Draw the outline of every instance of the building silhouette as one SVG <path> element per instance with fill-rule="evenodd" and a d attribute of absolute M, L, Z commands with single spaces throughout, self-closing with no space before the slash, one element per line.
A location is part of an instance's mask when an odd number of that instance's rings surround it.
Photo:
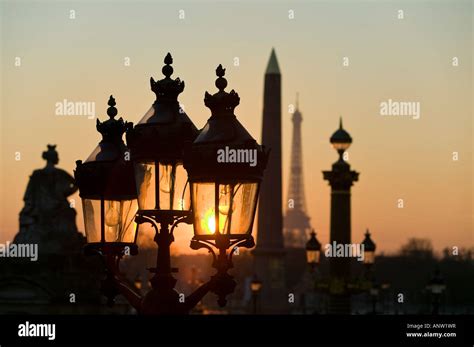
<path fill-rule="evenodd" d="M 262 134 L 262 145 L 270 149 L 270 155 L 260 190 L 258 217 L 257 242 L 253 253 L 255 257 L 255 273 L 262 282 L 261 301 L 261 313 L 282 313 L 288 302 L 288 296 L 286 292 L 285 269 L 285 256 L 282 217 L 282 191 L 281 126 L 281 75 L 275 51 L 273 48 L 265 72 Z"/>
<path fill-rule="evenodd" d="M 307 241 L 307 236 L 310 230 L 310 219 L 307 214 L 306 209 L 302 163 L 302 147 L 301 126 L 303 119 L 299 107 L 298 97 L 297 97 L 295 110 L 292 116 L 293 129 L 292 138 L 291 161 L 286 209 L 284 220 L 284 228 L 285 246 L 291 248 L 304 248 Z"/>

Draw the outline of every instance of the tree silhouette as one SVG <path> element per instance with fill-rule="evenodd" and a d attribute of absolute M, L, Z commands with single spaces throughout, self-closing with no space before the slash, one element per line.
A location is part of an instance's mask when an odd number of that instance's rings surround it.
<path fill-rule="evenodd" d="M 401 246 L 400 250 L 400 254 L 403 256 L 419 258 L 433 258 L 433 248 L 431 240 L 422 238 L 410 238 L 407 243 Z"/>

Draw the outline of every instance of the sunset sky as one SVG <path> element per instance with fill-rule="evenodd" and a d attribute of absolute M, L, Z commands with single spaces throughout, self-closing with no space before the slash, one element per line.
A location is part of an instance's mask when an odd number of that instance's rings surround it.
<path fill-rule="evenodd" d="M 227 69 L 228 91 L 235 88 L 242 100 L 235 112 L 241 122 L 257 140 L 261 140 L 263 77 L 271 49 L 275 47 L 282 75 L 282 99 L 284 196 L 286 200 L 291 144 L 291 115 L 288 110 L 298 91 L 303 121 L 303 160 L 308 214 L 322 244 L 329 242 L 330 188 L 321 176 L 337 158 L 337 153 L 330 147 L 329 138 L 337 128 L 340 115 L 353 139 L 348 161 L 361 175 L 352 190 L 352 242 L 361 242 L 366 228 L 370 229 L 380 252 L 394 252 L 410 237 L 431 238 L 437 251 L 446 246 L 473 247 L 473 85 L 473 6 L 471 1 L 355 1 L 239 1 L 218 3 L 213 1 L 89 1 L 85 2 L 47 1 L 0 2 L 1 34 L 0 242 L 10 241 L 18 230 L 18 214 L 23 206 L 22 198 L 31 172 L 44 166 L 41 154 L 48 144 L 56 144 L 60 159 L 59 166 L 72 174 L 77 159 L 85 160 L 100 139 L 94 120 L 82 115 L 57 116 L 55 104 L 65 99 L 69 101 L 95 102 L 96 117 L 104 121 L 110 93 L 116 98 L 118 115 L 136 124 L 153 103 L 155 96 L 149 87 L 149 78 L 162 79 L 163 57 L 170 51 L 174 60 L 174 78 L 180 77 L 187 85 L 179 100 L 198 128 L 202 128 L 210 114 L 203 101 L 205 91 L 215 92 L 215 69 L 220 62 Z M 380 115 L 380 103 L 388 100 L 420 103 L 421 118 Z M 181 226 L 176 232 L 176 251 L 193 252 L 188 246 L 193 230 Z M 84 231 L 79 196 L 75 194 L 78 228 Z M 398 199 L 404 199 L 404 209 L 397 208 Z M 15 161 L 15 152 L 21 152 L 21 160 Z M 343 66 L 344 57 L 349 58 L 349 66 Z M 458 161 L 453 160 L 453 152 L 458 152 Z"/>

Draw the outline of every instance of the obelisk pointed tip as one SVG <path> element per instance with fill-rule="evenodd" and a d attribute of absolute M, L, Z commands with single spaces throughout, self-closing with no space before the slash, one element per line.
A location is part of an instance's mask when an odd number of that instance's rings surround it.
<path fill-rule="evenodd" d="M 280 71 L 278 61 L 276 56 L 275 49 L 272 47 L 271 55 L 270 56 L 267 66 L 265 74 L 280 74 Z"/>

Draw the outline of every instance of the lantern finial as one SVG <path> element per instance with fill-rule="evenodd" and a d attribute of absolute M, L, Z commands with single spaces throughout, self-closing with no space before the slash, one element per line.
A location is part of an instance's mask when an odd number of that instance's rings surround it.
<path fill-rule="evenodd" d="M 216 74 L 218 77 L 216 80 L 215 84 L 217 88 L 218 88 L 220 92 L 224 91 L 227 85 L 227 80 L 222 76 L 225 76 L 225 67 L 224 69 L 220 63 L 216 70 Z"/>
<path fill-rule="evenodd" d="M 215 84 L 219 91 L 213 95 L 212 95 L 207 92 L 206 91 L 204 101 L 206 106 L 212 110 L 212 116 L 234 115 L 234 111 L 235 107 L 239 105 L 240 101 L 239 95 L 233 90 L 229 93 L 224 90 L 227 86 L 227 80 L 224 78 L 225 74 L 225 67 L 224 69 L 220 63 L 216 70 L 216 74 L 218 77 L 216 80 Z"/>
<path fill-rule="evenodd" d="M 109 98 L 108 105 L 110 106 L 107 110 L 107 112 L 108 116 L 112 119 L 116 116 L 118 111 L 117 110 L 115 107 L 116 104 L 115 99 L 111 94 Z"/>
<path fill-rule="evenodd" d="M 170 53 L 167 54 L 164 59 L 165 64 L 162 69 L 162 72 L 165 77 L 164 79 L 156 81 L 151 76 L 150 81 L 151 89 L 156 95 L 157 101 L 177 101 L 177 96 L 183 91 L 185 86 L 184 81 L 181 81 L 178 77 L 174 80 L 170 78 L 174 71 L 171 65 L 173 63 L 173 59 Z"/>
<path fill-rule="evenodd" d="M 122 143 L 122 137 L 124 132 L 129 128 L 133 127 L 133 124 L 129 122 L 125 122 L 121 117 L 117 121 L 115 118 L 118 112 L 116 106 L 115 98 L 111 95 L 110 95 L 108 103 L 109 107 L 107 110 L 107 115 L 111 118 L 101 123 L 98 118 L 96 126 L 97 131 L 101 133 L 103 137 L 103 141 L 110 142 L 118 143 Z"/>
<path fill-rule="evenodd" d="M 170 64 L 174 63 L 173 62 L 173 60 L 171 54 L 170 55 L 169 51 L 164 60 L 164 62 L 166 65 L 162 68 L 162 72 L 165 76 L 166 78 L 170 78 L 174 70 Z"/>
<path fill-rule="evenodd" d="M 365 251 L 375 251 L 376 247 L 376 245 L 371 238 L 371 235 L 368 228 L 367 229 L 365 235 L 365 237 L 362 243 L 364 246 Z"/>

